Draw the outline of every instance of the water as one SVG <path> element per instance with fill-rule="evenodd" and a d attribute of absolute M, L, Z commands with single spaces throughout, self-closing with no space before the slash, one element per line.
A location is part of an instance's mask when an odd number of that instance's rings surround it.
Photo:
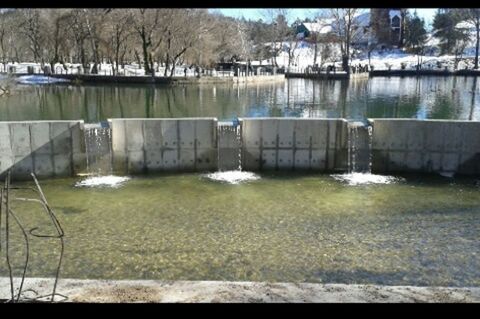
<path fill-rule="evenodd" d="M 480 120 L 480 81 L 472 77 L 428 77 L 384 78 L 376 77 L 368 80 L 344 81 L 318 81 L 299 79 L 286 80 L 285 83 L 272 83 L 241 85 L 191 85 L 172 87 L 141 85 L 90 85 L 80 86 L 64 84 L 36 85 L 19 85 L 20 92 L 0 99 L 0 120 L 72 120 L 83 119 L 88 123 L 95 123 L 111 118 L 196 117 L 203 116 L 216 117 L 220 120 L 230 120 L 236 117 L 280 116 L 335 118 L 344 118 L 364 121 L 365 118 L 403 118 Z"/>
<path fill-rule="evenodd" d="M 112 170 L 113 153 L 111 147 L 112 142 L 111 130 L 108 126 L 106 127 L 99 123 L 95 124 L 84 124 L 84 132 L 86 156 L 87 174 L 94 175 L 103 175 L 110 174 Z"/>
<path fill-rule="evenodd" d="M 201 174 L 169 174 L 154 176 L 137 176 L 125 182 L 119 187 L 74 187 L 82 178 L 52 179 L 41 182 L 46 197 L 55 210 L 66 232 L 65 256 L 61 278 L 265 281 L 280 282 L 364 283 L 393 285 L 480 286 L 480 189 L 472 179 L 448 179 L 440 177 L 404 176 L 405 180 L 385 185 L 359 185 L 352 187 L 327 175 L 315 174 L 306 175 L 269 173 L 262 174 L 259 180 L 233 185 L 207 179 Z M 31 265 L 27 276 L 48 276 L 53 274 L 59 250 L 56 240 L 32 239 Z M 48 232 L 49 222 L 34 203 L 15 202 L 13 208 L 28 229 L 37 226 Z M 23 250 L 18 229 L 13 225 L 12 251 L 16 275 L 21 272 L 20 254 Z M 0 267 L 0 276 L 7 276 L 6 267 Z"/>

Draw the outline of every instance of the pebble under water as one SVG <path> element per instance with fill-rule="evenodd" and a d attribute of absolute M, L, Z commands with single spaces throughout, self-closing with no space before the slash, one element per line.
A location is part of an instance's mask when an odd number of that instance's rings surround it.
<path fill-rule="evenodd" d="M 137 176 L 116 187 L 75 187 L 84 177 L 39 181 L 65 232 L 65 255 L 60 278 L 259 281 L 282 282 L 308 282 L 431 286 L 480 286 L 480 187 L 471 179 L 449 179 L 441 177 L 409 176 L 393 183 L 351 186 L 328 175 L 314 174 L 307 175 L 269 173 L 252 182 L 232 185 L 207 179 L 203 174 L 188 174 Z M 53 276 L 60 246 L 54 239 L 32 238 L 30 261 L 27 276 L 46 277 Z M 12 202 L 12 207 L 26 228 L 40 227 L 44 233 L 52 228 L 47 217 L 35 203 Z M 24 246 L 18 226 L 12 225 L 10 248 L 14 275 L 21 275 Z M 6 267 L 0 267 L 0 276 L 9 276 Z M 21 191 L 14 191 L 17 196 L 31 196 Z M 15 185 L 32 185 L 29 181 Z"/>

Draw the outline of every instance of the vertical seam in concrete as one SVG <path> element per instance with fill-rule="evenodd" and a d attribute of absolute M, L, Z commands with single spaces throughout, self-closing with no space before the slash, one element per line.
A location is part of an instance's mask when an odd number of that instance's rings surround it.
<path fill-rule="evenodd" d="M 279 156 L 279 134 L 280 120 L 275 120 L 276 124 L 275 126 L 276 138 L 275 156 L 275 170 L 279 170 L 279 164 L 278 166 Z"/>
<path fill-rule="evenodd" d="M 330 145 L 329 141 L 330 137 L 330 121 L 327 121 L 326 123 L 327 128 L 326 141 L 325 158 L 325 163 L 324 170 L 329 170 L 329 153 Z M 321 123 L 320 121 L 319 123 Z"/>
<path fill-rule="evenodd" d="M 293 130 L 293 136 L 292 140 L 293 146 L 292 166 L 291 167 L 292 170 L 295 170 L 296 166 L 296 154 L 297 150 L 296 143 L 296 132 L 298 121 L 294 121 Z"/>
<path fill-rule="evenodd" d="M 127 122 L 128 120 L 123 119 L 124 133 L 124 147 L 125 157 L 123 161 L 123 166 L 124 164 L 125 168 L 127 174 L 130 173 L 130 161 L 128 151 L 128 137 Z"/>
<path fill-rule="evenodd" d="M 194 123 L 194 162 L 193 168 L 196 172 L 197 164 L 197 121 L 193 121 Z"/>
<path fill-rule="evenodd" d="M 259 164 L 259 170 L 263 170 L 263 121 L 259 121 L 260 123 L 260 147 Z"/>
<path fill-rule="evenodd" d="M 32 137 L 31 128 L 32 124 L 28 124 L 29 135 L 29 139 L 30 153 L 32 160 L 32 173 L 34 173 L 36 175 L 35 159 L 34 148 L 32 146 Z"/>
<path fill-rule="evenodd" d="M 49 140 L 51 152 L 51 156 L 52 170 L 53 176 L 56 176 L 55 156 L 54 142 L 53 139 L 53 129 L 51 123 L 49 123 Z"/>
<path fill-rule="evenodd" d="M 147 161 L 146 154 L 146 149 L 145 142 L 146 144 L 145 131 L 145 124 L 146 120 L 142 120 L 141 123 L 142 123 L 141 127 L 142 135 L 142 149 L 143 159 L 142 163 L 143 163 L 141 171 L 145 173 L 146 172 L 148 172 L 148 168 L 146 162 Z"/>
<path fill-rule="evenodd" d="M 74 170 L 73 150 L 73 137 L 72 130 L 70 126 L 71 122 L 69 122 L 68 125 L 69 136 L 70 146 L 70 176 L 74 176 L 75 175 Z"/>
<path fill-rule="evenodd" d="M 176 121 L 177 140 L 176 139 L 177 149 L 177 154 L 176 169 L 177 171 L 180 167 L 180 120 L 176 120 L 175 123 Z"/>

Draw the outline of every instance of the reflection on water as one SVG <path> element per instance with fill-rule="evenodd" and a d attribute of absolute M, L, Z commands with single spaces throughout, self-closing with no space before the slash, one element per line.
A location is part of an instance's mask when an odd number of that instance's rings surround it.
<path fill-rule="evenodd" d="M 471 180 L 447 179 L 439 177 L 405 176 L 406 181 L 385 185 L 364 185 L 350 186 L 327 175 L 299 175 L 270 173 L 253 182 L 234 185 L 209 181 L 201 174 L 183 174 L 135 177 L 118 188 L 78 188 L 73 185 L 82 178 L 42 180 L 42 188 L 61 221 L 66 233 L 65 257 L 61 277 L 69 278 L 262 281 L 283 282 L 366 283 L 394 285 L 480 286 L 480 188 Z M 59 250 L 57 240 L 32 239 L 29 276 L 47 276 L 53 274 Z M 15 202 L 13 208 L 27 228 L 38 226 L 46 232 L 50 226 L 48 217 L 43 215 L 33 203 Z M 20 231 L 14 224 L 12 230 L 11 252 L 16 275 L 22 271 L 22 253 L 24 249 Z M 7 276 L 6 267 L 0 267 L 0 276 Z"/>
<path fill-rule="evenodd" d="M 170 88 L 158 86 L 140 85 L 117 85 L 79 86 L 69 85 L 21 86 L 16 95 L 0 98 L 0 120 L 38 120 L 83 119 L 87 122 L 96 122 L 110 118 L 157 117 L 196 117 L 200 116 L 217 117 L 221 120 L 231 119 L 235 117 L 267 117 L 280 116 L 362 119 L 366 117 L 375 118 L 414 118 L 479 120 L 480 116 L 480 102 L 479 96 L 480 85 L 475 77 L 390 77 L 376 77 L 368 80 L 343 81 L 345 80 L 319 81 L 299 79 L 286 80 L 285 83 L 272 83 L 240 85 L 189 85 Z"/>

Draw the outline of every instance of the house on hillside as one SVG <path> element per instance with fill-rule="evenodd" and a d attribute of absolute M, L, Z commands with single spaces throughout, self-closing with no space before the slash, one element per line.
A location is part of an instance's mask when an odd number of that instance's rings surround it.
<path fill-rule="evenodd" d="M 405 15 L 406 11 L 403 9 L 371 9 L 366 12 L 357 15 L 354 19 L 353 27 L 354 31 L 352 44 L 355 46 L 364 46 L 373 43 L 388 47 L 398 47 L 403 44 Z M 338 36 L 341 30 L 341 26 L 338 26 L 336 20 L 332 18 L 322 18 L 312 23 L 308 22 L 298 24 L 296 32 L 298 39 L 313 42 L 320 40 L 322 38 Z"/>

